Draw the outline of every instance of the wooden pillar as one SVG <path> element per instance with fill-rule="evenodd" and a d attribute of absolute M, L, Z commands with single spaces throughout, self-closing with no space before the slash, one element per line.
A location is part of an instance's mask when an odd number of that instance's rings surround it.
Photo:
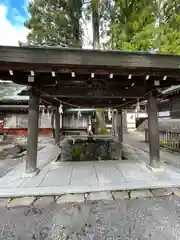
<path fill-rule="evenodd" d="M 122 123 L 122 109 L 118 109 L 117 112 L 117 131 L 118 135 L 119 151 L 119 159 L 122 159 L 122 142 L 123 138 Z"/>
<path fill-rule="evenodd" d="M 115 111 L 113 108 L 112 113 L 112 129 L 111 130 L 113 138 L 115 135 Z"/>
<path fill-rule="evenodd" d="M 52 131 L 53 139 L 55 139 L 55 131 L 54 122 L 55 110 L 52 111 L 51 119 L 51 123 Z"/>
<path fill-rule="evenodd" d="M 117 110 L 114 110 L 114 136 L 117 137 L 118 135 L 118 129 L 117 131 L 118 125 L 118 115 Z"/>
<path fill-rule="evenodd" d="M 26 173 L 32 174 L 33 176 L 33 173 L 37 173 L 37 154 L 38 136 L 38 130 L 39 112 L 39 94 L 36 89 L 32 88 L 30 91 L 29 99 L 29 103 L 28 122 L 28 130 L 27 147 L 26 166 Z"/>
<path fill-rule="evenodd" d="M 60 118 L 59 107 L 56 108 L 55 117 L 55 143 L 58 147 L 60 144 Z"/>
<path fill-rule="evenodd" d="M 159 168 L 160 166 L 160 162 L 159 143 L 159 139 L 158 122 L 158 117 L 157 112 L 158 114 L 157 107 L 157 102 L 156 97 L 152 89 L 148 93 L 148 131 L 150 155 L 150 167 L 155 168 Z"/>
<path fill-rule="evenodd" d="M 121 109 L 121 141 L 123 142 L 124 126 L 124 114 L 123 116 L 124 112 L 123 114 L 123 109 Z"/>
<path fill-rule="evenodd" d="M 127 110 L 124 110 L 123 113 L 123 127 L 122 125 L 123 129 L 123 132 L 127 133 L 128 132 L 127 125 Z"/>

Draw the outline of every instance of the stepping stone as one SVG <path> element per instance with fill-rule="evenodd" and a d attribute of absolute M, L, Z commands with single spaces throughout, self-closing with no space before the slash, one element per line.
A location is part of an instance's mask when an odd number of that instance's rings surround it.
<path fill-rule="evenodd" d="M 90 199 L 90 201 L 103 200 L 113 200 L 112 195 L 110 192 L 94 192 L 90 193 L 87 197 L 88 202 Z"/>
<path fill-rule="evenodd" d="M 167 196 L 171 195 L 173 192 L 174 191 L 170 188 L 165 188 L 161 189 L 155 189 L 151 190 L 152 194 L 156 197 Z"/>
<path fill-rule="evenodd" d="M 178 196 L 179 198 L 180 196 L 180 188 L 174 188 L 173 191 L 174 195 Z"/>
<path fill-rule="evenodd" d="M 54 196 L 45 196 L 41 197 L 34 202 L 34 206 L 37 207 L 38 207 L 42 206 L 47 205 L 55 201 Z"/>
<path fill-rule="evenodd" d="M 56 199 L 56 203 L 60 204 L 65 203 L 80 202 L 78 203 L 86 201 L 85 200 L 84 194 L 66 194 L 64 195 L 63 195 L 59 197 Z"/>
<path fill-rule="evenodd" d="M 125 200 L 129 199 L 129 196 L 127 191 L 114 191 L 116 192 L 112 192 L 112 195 L 115 200 Z"/>
<path fill-rule="evenodd" d="M 20 207 L 28 207 L 32 205 L 36 199 L 36 197 L 23 197 L 21 198 L 15 198 L 11 201 L 9 203 L 7 207 L 9 208 Z"/>
<path fill-rule="evenodd" d="M 7 198 L 0 198 L 0 207 L 6 207 L 8 204 L 10 200 Z"/>
<path fill-rule="evenodd" d="M 130 192 L 130 198 L 133 199 L 140 198 L 153 197 L 153 194 L 148 190 L 134 190 Z"/>

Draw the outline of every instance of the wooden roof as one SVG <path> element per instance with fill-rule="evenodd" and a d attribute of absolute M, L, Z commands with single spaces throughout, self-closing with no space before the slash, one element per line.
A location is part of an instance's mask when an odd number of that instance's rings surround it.
<path fill-rule="evenodd" d="M 148 89 L 153 89 L 157 90 L 180 84 L 180 55 L 172 55 L 154 54 L 146 52 L 105 51 L 93 50 L 75 49 L 44 47 L 10 47 L 0 46 L 0 79 L 7 80 L 11 80 L 18 84 L 30 85 L 39 89 L 41 93 L 42 98 L 53 104 L 57 103 L 56 99 L 80 106 L 85 107 L 111 107 L 119 105 L 124 107 L 137 101 L 137 98 L 142 99 L 146 99 Z M 28 95 L 27 90 L 21 95 Z"/>

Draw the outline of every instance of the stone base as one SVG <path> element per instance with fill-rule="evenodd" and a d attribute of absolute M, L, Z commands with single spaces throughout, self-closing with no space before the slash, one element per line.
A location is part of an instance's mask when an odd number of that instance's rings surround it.
<path fill-rule="evenodd" d="M 19 198 L 15 198 L 11 201 L 9 203 L 7 206 L 8 208 L 21 207 L 29 207 L 35 202 L 36 198 L 34 197 L 21 197 Z"/>
<path fill-rule="evenodd" d="M 39 198 L 34 202 L 34 207 L 37 207 L 50 204 L 54 202 L 55 201 L 54 196 L 43 196 Z"/>
<path fill-rule="evenodd" d="M 64 195 L 63 195 L 59 197 L 56 199 L 56 203 L 60 204 L 65 203 L 79 202 L 77 203 L 85 202 L 85 199 L 84 194 L 66 194 Z"/>
<path fill-rule="evenodd" d="M 88 195 L 86 200 L 88 201 L 92 201 L 105 200 L 113 200 L 111 192 L 105 191 L 107 192 L 103 191 L 101 192 L 92 192 Z"/>
<path fill-rule="evenodd" d="M 115 200 L 125 200 L 129 199 L 129 196 L 127 191 L 114 191 L 113 190 L 112 195 Z"/>
<path fill-rule="evenodd" d="M 163 166 L 155 167 L 150 166 L 152 165 L 147 165 L 147 168 L 153 172 L 164 172 L 164 167 Z"/>
<path fill-rule="evenodd" d="M 153 194 L 148 190 L 134 190 L 130 192 L 130 198 L 133 199 L 142 198 L 153 197 Z"/>
<path fill-rule="evenodd" d="M 30 173 L 27 172 L 23 173 L 23 177 L 28 178 L 32 178 L 39 174 L 40 170 L 40 169 L 37 168 L 34 172 Z"/>
<path fill-rule="evenodd" d="M 163 188 L 159 189 L 155 189 L 151 190 L 152 194 L 156 197 L 167 196 L 169 196 L 173 194 L 173 189 L 171 188 Z"/>

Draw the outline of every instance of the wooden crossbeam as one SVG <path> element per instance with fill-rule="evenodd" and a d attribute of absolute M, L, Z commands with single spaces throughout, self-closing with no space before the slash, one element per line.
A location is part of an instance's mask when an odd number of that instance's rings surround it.
<path fill-rule="evenodd" d="M 41 88 L 41 96 L 47 96 L 47 94 L 52 97 L 67 98 L 74 98 L 72 99 L 80 98 L 89 99 L 97 97 L 100 99 L 111 99 L 128 97 L 129 98 L 137 98 L 137 97 L 141 98 L 146 92 L 146 87 L 142 87 L 137 89 L 135 88 L 129 88 L 127 89 L 123 88 L 99 89 L 90 88 L 82 87 L 84 88 L 78 87 L 49 87 L 45 88 Z"/>
<path fill-rule="evenodd" d="M 95 66 L 99 67 L 99 70 L 103 69 L 107 67 L 121 68 L 132 69 L 149 69 L 157 71 L 159 69 L 164 70 L 171 69 L 169 70 L 175 69 L 179 71 L 179 67 L 180 55 L 167 55 L 153 54 L 146 52 L 136 52 L 114 51 L 106 51 L 77 49 L 57 48 L 49 48 L 45 47 L 40 48 L 34 47 L 10 47 L 0 46 L 0 69 L 2 69 L 3 65 L 11 64 L 15 63 L 19 65 L 24 63 L 29 64 L 40 64 L 47 65 L 58 68 L 58 66 L 65 66 L 63 67 L 74 66 L 78 67 L 80 66 L 84 66 L 88 67 Z"/>

